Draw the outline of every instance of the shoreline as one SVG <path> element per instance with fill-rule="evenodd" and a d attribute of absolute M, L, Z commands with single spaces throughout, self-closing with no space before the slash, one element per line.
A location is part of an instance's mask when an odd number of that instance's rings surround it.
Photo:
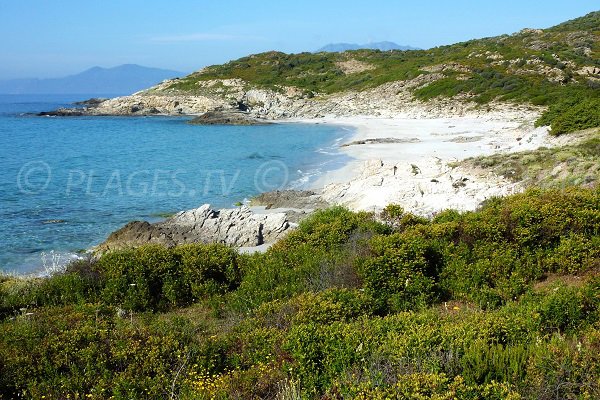
<path fill-rule="evenodd" d="M 549 135 L 547 127 L 533 127 L 540 112 L 519 109 L 489 112 L 477 111 L 458 116 L 425 118 L 408 114 L 401 114 L 396 117 L 355 116 L 349 117 L 329 117 L 314 119 L 292 119 L 278 122 L 317 124 L 326 124 L 351 127 L 355 130 L 345 143 L 337 150 L 351 159 L 341 168 L 325 172 L 307 188 L 319 192 L 324 200 L 334 205 L 343 205 L 353 210 L 380 211 L 389 203 L 399 204 L 408 211 L 425 216 L 430 216 L 444 209 L 452 208 L 462 212 L 476 209 L 482 202 L 491 197 L 509 195 L 524 190 L 519 184 L 485 171 L 456 167 L 452 163 L 472 157 L 502 153 L 510 153 L 560 145 L 565 140 Z"/>
<path fill-rule="evenodd" d="M 429 217 L 444 209 L 455 209 L 459 211 L 472 211 L 489 197 L 510 195 L 524 190 L 519 184 L 492 174 L 452 166 L 451 163 L 474 156 L 530 150 L 543 146 L 551 147 L 561 143 L 558 139 L 549 135 L 547 127 L 534 128 L 533 123 L 540 114 L 534 111 L 528 112 L 516 109 L 511 111 L 485 112 L 477 111 L 464 115 L 442 117 L 435 115 L 426 118 L 421 115 L 401 114 L 395 117 L 359 116 L 283 119 L 272 121 L 278 124 L 321 124 L 345 128 L 349 131 L 334 142 L 330 148 L 349 158 L 343 161 L 343 165 L 332 169 L 327 169 L 301 187 L 302 189 L 313 190 L 325 201 L 331 205 L 342 205 L 354 211 L 361 210 L 379 212 L 389 203 L 400 204 L 406 211 Z M 266 251 L 271 244 L 266 242 L 256 246 L 238 246 L 240 252 Z M 265 213 L 251 206 L 253 214 L 260 215 Z M 269 211 L 277 213 L 283 210 L 279 207 Z"/>

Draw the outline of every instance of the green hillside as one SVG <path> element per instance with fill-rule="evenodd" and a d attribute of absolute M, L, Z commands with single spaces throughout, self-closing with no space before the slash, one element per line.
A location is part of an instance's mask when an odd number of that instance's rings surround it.
<path fill-rule="evenodd" d="M 0 280 L 0 396 L 4 398 L 229 399 L 548 399 L 560 398 L 589 399 L 600 398 L 600 191 L 573 188 L 568 190 L 533 191 L 503 199 L 493 199 L 477 212 L 444 211 L 429 221 L 404 212 L 398 206 L 389 206 L 384 214 L 388 224 L 375 221 L 372 215 L 334 208 L 316 213 L 265 254 L 242 255 L 223 245 L 186 245 L 169 249 L 154 245 L 108 254 L 96 262 L 76 262 L 64 273 L 45 279 L 18 279 L 6 277 Z"/>
<path fill-rule="evenodd" d="M 413 79 L 419 76 L 440 71 L 444 75 L 433 83 L 415 88 L 414 95 L 423 100 L 444 96 L 466 95 L 475 102 L 485 104 L 494 100 L 551 106 L 539 123 L 552 125 L 554 133 L 559 134 L 600 125 L 600 70 L 594 71 L 594 67 L 600 68 L 600 12 L 595 12 L 545 30 L 524 30 L 515 34 L 475 40 L 418 51 L 395 51 L 361 50 L 342 53 L 310 53 L 290 54 L 270 52 L 248 56 L 222 65 L 211 66 L 173 83 L 169 88 L 191 93 L 198 90 L 197 82 L 215 79 L 242 79 L 251 87 L 260 87 L 280 90 L 282 86 L 291 86 L 301 89 L 309 97 L 352 90 L 362 91 L 388 82 Z M 341 64 L 350 60 L 357 61 L 361 67 L 350 73 Z M 563 114 L 575 117 L 576 121 L 562 121 Z"/>

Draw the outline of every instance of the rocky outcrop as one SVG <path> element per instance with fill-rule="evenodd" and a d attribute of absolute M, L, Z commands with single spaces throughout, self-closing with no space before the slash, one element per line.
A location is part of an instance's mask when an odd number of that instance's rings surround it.
<path fill-rule="evenodd" d="M 479 110 L 484 111 L 471 101 L 469 95 L 463 95 L 452 98 L 441 98 L 423 102 L 416 100 L 413 95 L 413 89 L 427 85 L 445 76 L 443 72 L 431 72 L 409 80 L 389 82 L 371 89 L 330 94 L 314 93 L 310 95 L 294 87 L 279 87 L 275 90 L 253 87 L 238 79 L 218 79 L 199 82 L 197 88 L 185 92 L 170 88 L 168 82 L 130 96 L 118 97 L 70 111 L 66 109 L 58 110 L 56 115 L 155 115 L 197 115 L 215 111 L 226 113 L 244 111 L 249 117 L 263 121 L 296 118 L 315 119 L 313 118 L 365 115 L 376 117 L 392 117 L 400 115 L 417 118 L 425 118 L 458 116 Z M 495 109 L 506 105 L 491 104 Z M 514 109 L 519 107 L 515 105 L 509 106 Z M 232 122 L 238 121 L 232 117 Z"/>
<path fill-rule="evenodd" d="M 50 117 L 58 116 L 62 117 L 67 116 L 80 116 L 89 115 L 87 111 L 83 109 L 82 109 L 59 108 L 59 109 L 52 111 L 46 111 L 40 112 L 35 115 L 40 116 L 52 116 Z"/>
<path fill-rule="evenodd" d="M 285 208 L 294 209 L 311 210 L 325 208 L 329 206 L 317 193 L 309 190 L 277 190 L 279 191 L 265 192 L 251 199 L 251 205 L 263 206 L 267 209 Z"/>
<path fill-rule="evenodd" d="M 144 221 L 137 221 L 131 222 L 111 234 L 106 241 L 95 248 L 95 252 L 99 254 L 110 251 L 134 247 L 146 244 L 159 244 L 171 247 L 176 245 L 190 243 L 222 243 L 237 247 L 252 247 L 274 242 L 286 235 L 295 226 L 284 212 L 266 213 L 257 213 L 245 206 L 239 208 L 215 210 L 206 204 L 198 208 L 180 212 L 164 221 L 152 224 Z"/>
<path fill-rule="evenodd" d="M 339 204 L 355 210 L 377 211 L 392 203 L 401 205 L 405 210 L 420 215 L 429 217 L 444 209 L 455 209 L 461 211 L 474 210 L 485 200 L 491 197 L 513 194 L 522 190 L 520 186 L 492 173 L 463 168 L 451 167 L 438 158 L 434 157 L 427 159 L 422 159 L 418 164 L 407 162 L 388 163 L 381 160 L 364 161 L 358 176 L 347 182 L 326 185 L 323 190 L 323 198 L 333 204 Z"/>
<path fill-rule="evenodd" d="M 108 100 L 108 98 L 91 98 L 86 100 L 80 101 L 73 103 L 73 104 L 82 106 L 87 107 L 95 107 Z"/>
<path fill-rule="evenodd" d="M 261 125 L 272 124 L 269 121 L 262 119 L 255 118 L 246 112 L 220 111 L 210 111 L 199 116 L 189 121 L 190 124 L 197 125 Z"/>

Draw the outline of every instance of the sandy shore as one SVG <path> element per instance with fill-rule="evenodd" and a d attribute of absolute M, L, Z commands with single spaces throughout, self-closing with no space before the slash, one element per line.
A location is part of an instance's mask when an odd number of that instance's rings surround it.
<path fill-rule="evenodd" d="M 517 110 L 509 111 L 481 113 L 447 118 L 413 118 L 401 115 L 394 118 L 359 117 L 325 118 L 318 120 L 294 120 L 301 123 L 324 123 L 355 127 L 355 133 L 340 150 L 353 159 L 341 169 L 326 173 L 311 186 L 320 190 L 324 199 L 331 203 L 344 205 L 355 210 L 379 210 L 391 203 L 399 204 L 409 211 L 424 215 L 431 215 L 443 209 L 473 210 L 487 198 L 508 195 L 523 190 L 519 185 L 490 173 L 451 166 L 452 162 L 475 156 L 530 150 L 543 146 L 549 147 L 558 144 L 558 140 L 549 135 L 546 127 L 535 128 L 534 123 L 539 113 Z"/>

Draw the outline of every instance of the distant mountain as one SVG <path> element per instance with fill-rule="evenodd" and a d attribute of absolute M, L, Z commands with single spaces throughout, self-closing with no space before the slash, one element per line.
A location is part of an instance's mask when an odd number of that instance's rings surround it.
<path fill-rule="evenodd" d="M 393 42 L 385 41 L 381 42 L 373 42 L 365 44 L 339 43 L 329 44 L 317 50 L 316 52 L 342 52 L 350 50 L 369 49 L 385 51 L 392 50 L 420 50 L 417 48 L 409 46 L 399 45 Z"/>
<path fill-rule="evenodd" d="M 0 93 L 6 94 L 129 94 L 152 86 L 166 79 L 177 77 L 186 74 L 175 71 L 145 67 L 133 64 L 126 64 L 111 68 L 94 67 L 80 73 L 62 78 L 46 79 L 20 79 L 0 81 Z"/>

